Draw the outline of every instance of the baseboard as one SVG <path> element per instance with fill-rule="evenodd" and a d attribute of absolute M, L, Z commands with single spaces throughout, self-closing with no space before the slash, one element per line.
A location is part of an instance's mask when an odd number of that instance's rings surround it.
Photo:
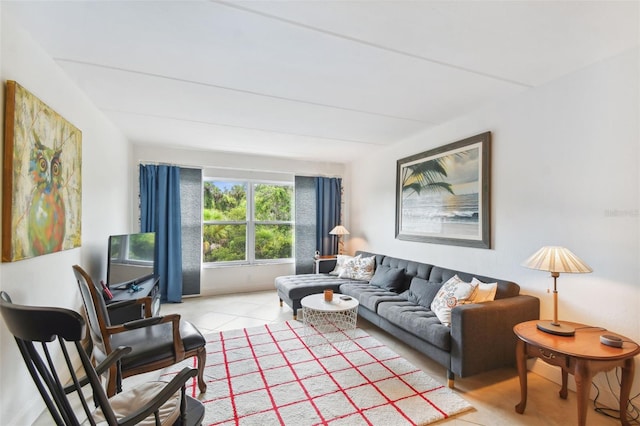
<path fill-rule="evenodd" d="M 614 409 L 619 409 L 619 404 L 617 396 L 619 395 L 619 387 L 616 379 L 614 377 L 612 384 L 617 393 L 614 395 L 611 390 L 603 373 L 599 373 L 593 378 L 593 383 L 598 386 L 600 392 L 598 399 L 598 404 Z M 557 384 L 559 389 L 561 385 L 561 372 L 559 367 L 552 366 L 540 360 L 529 360 L 529 370 Z M 571 375 L 568 376 L 568 389 L 575 392 L 576 388 L 574 377 Z M 592 385 L 589 395 L 590 400 L 593 401 L 597 393 Z M 607 374 L 614 374 L 613 370 Z"/>

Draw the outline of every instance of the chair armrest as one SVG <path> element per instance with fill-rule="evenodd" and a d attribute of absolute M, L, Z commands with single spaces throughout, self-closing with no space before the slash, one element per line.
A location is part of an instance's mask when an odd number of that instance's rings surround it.
<path fill-rule="evenodd" d="M 467 304 L 455 307 L 452 311 L 451 334 L 451 368 L 452 372 L 462 377 L 490 370 L 496 368 L 515 365 L 515 355 L 516 337 L 512 329 L 518 323 L 539 318 L 539 312 L 540 302 L 538 298 L 527 295 L 519 295 L 478 304 Z"/>
<path fill-rule="evenodd" d="M 176 362 L 183 360 L 185 355 L 185 350 L 180 333 L 180 324 L 181 318 L 179 314 L 170 314 L 164 316 L 154 317 L 137 320 L 124 323 L 124 324 L 106 327 L 106 331 L 110 335 L 116 334 L 142 328 L 150 327 L 162 324 L 171 323 L 173 339 L 173 346 Z"/>
<path fill-rule="evenodd" d="M 147 318 L 126 322 L 122 324 L 109 326 L 107 330 L 109 334 L 115 334 L 136 329 L 148 327 L 159 324 L 172 322 L 173 323 L 179 324 L 181 318 L 179 314 L 169 314 L 169 315 Z"/>
<path fill-rule="evenodd" d="M 149 296 L 145 297 L 139 298 L 138 299 L 118 301 L 106 305 L 107 309 L 109 312 L 117 310 L 125 307 L 137 305 L 143 305 L 145 314 L 144 318 L 148 318 L 152 317 L 152 298 Z"/>
<path fill-rule="evenodd" d="M 120 346 L 113 351 L 100 363 L 95 367 L 95 370 L 98 375 L 102 375 L 104 373 L 114 364 L 119 361 L 125 355 L 131 352 L 132 348 L 127 346 Z"/>
<path fill-rule="evenodd" d="M 170 398 L 179 390 L 182 389 L 182 397 L 184 400 L 185 396 L 184 387 L 187 380 L 197 376 L 198 370 L 193 368 L 185 367 L 157 394 L 145 404 L 137 409 L 128 416 L 121 419 L 122 425 L 134 425 L 139 423 L 157 410 Z"/>

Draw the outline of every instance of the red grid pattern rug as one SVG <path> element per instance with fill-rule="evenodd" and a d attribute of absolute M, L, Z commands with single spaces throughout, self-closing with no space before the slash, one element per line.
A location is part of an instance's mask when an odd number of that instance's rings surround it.
<path fill-rule="evenodd" d="M 471 409 L 470 405 L 451 390 L 434 380 L 362 330 L 356 330 L 354 338 L 335 347 L 310 347 L 306 345 L 303 326 L 296 321 L 244 329 L 225 331 L 207 336 L 207 366 L 204 374 L 208 384 L 207 394 L 199 395 L 195 379 L 188 383 L 188 393 L 205 402 L 206 412 L 203 425 L 349 425 L 425 425 Z M 194 359 L 166 369 L 162 373 L 162 378 L 168 380 L 185 365 L 195 366 Z"/>

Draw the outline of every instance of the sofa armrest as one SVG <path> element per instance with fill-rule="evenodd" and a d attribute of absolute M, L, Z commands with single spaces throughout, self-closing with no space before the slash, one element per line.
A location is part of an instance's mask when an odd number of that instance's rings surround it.
<path fill-rule="evenodd" d="M 540 302 L 538 298 L 527 295 L 520 295 L 478 304 L 467 304 L 455 307 L 452 311 L 451 334 L 451 372 L 463 377 L 501 367 L 515 365 L 515 348 L 517 339 L 513 331 L 513 327 L 520 322 L 539 319 Z"/>

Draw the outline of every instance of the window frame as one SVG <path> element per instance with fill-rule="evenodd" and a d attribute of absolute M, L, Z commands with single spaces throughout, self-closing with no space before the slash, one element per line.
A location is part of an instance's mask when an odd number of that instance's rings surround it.
<path fill-rule="evenodd" d="M 295 189 L 294 182 L 264 179 L 222 178 L 205 176 L 203 179 L 202 204 L 204 213 L 204 186 L 205 182 L 226 182 L 246 185 L 246 195 L 247 205 L 245 215 L 245 221 L 234 220 L 234 221 L 205 220 L 202 213 L 202 236 L 204 236 L 204 229 L 206 225 L 246 225 L 245 260 L 209 262 L 205 261 L 203 255 L 202 260 L 202 266 L 205 268 L 212 268 L 230 266 L 245 266 L 271 264 L 278 264 L 293 263 L 295 250 L 294 242 L 295 228 Z M 288 186 L 292 188 L 291 201 L 291 219 L 288 221 L 264 221 L 255 219 L 255 187 L 260 184 L 278 186 Z M 290 225 L 292 230 L 291 236 L 292 240 L 291 257 L 275 259 L 256 259 L 255 250 L 256 225 Z"/>

